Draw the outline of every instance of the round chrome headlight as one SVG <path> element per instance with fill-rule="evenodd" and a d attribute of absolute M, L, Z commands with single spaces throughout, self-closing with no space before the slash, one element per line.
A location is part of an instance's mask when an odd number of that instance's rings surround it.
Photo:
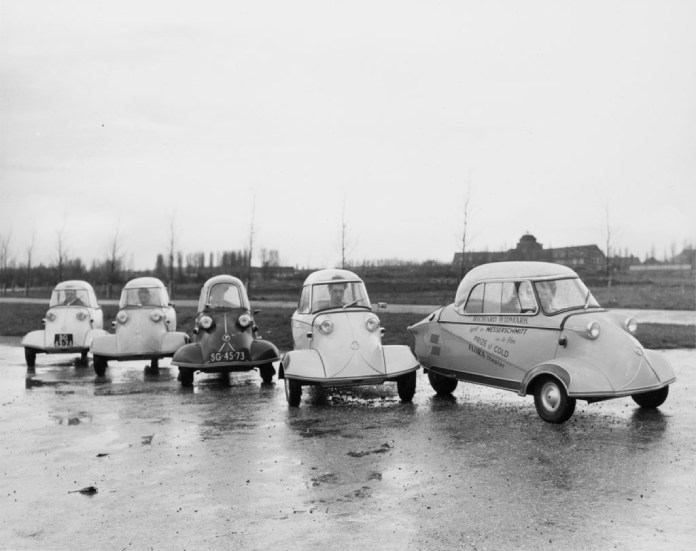
<path fill-rule="evenodd" d="M 593 321 L 589 323 L 588 324 L 586 330 L 587 334 L 590 339 L 595 339 L 599 336 L 600 332 L 600 325 L 597 321 Z"/>
<path fill-rule="evenodd" d="M 633 317 L 632 316 L 627 318 L 626 319 L 624 323 L 625 328 L 629 333 L 634 334 L 636 333 L 638 326 L 637 320 Z"/>
<path fill-rule="evenodd" d="M 76 317 L 78 321 L 84 321 L 87 317 L 87 313 L 84 311 L 81 310 L 77 312 Z"/>
<path fill-rule="evenodd" d="M 213 321 L 211 317 L 207 316 L 203 316 L 199 321 L 199 325 L 204 329 L 209 329 L 212 327 Z"/>
<path fill-rule="evenodd" d="M 327 335 L 331 334 L 334 328 L 333 322 L 328 318 L 323 318 L 317 321 L 317 325 L 320 332 Z"/>
<path fill-rule="evenodd" d="M 239 325 L 243 328 L 247 327 L 252 323 L 252 319 L 250 315 L 245 313 L 244 313 L 239 316 L 238 321 Z"/>
<path fill-rule="evenodd" d="M 378 317 L 376 316 L 371 316 L 366 319 L 365 324 L 366 328 L 369 332 L 373 332 L 377 330 L 380 326 L 380 321 Z"/>
<path fill-rule="evenodd" d="M 128 315 L 125 311 L 121 311 L 117 314 L 116 319 L 119 323 L 124 324 L 128 321 Z"/>
<path fill-rule="evenodd" d="M 46 319 L 51 322 L 55 321 L 56 317 L 55 313 L 51 311 L 49 311 L 46 316 Z"/>
<path fill-rule="evenodd" d="M 150 317 L 153 322 L 158 322 L 162 319 L 163 315 L 163 314 L 160 310 L 155 310 L 151 312 Z"/>

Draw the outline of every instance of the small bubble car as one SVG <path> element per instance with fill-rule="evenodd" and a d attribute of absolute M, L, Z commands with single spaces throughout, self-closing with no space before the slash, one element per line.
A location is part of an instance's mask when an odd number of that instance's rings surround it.
<path fill-rule="evenodd" d="M 179 379 L 183 387 L 193 385 L 195 372 L 210 373 L 224 373 L 248 371 L 258 367 L 263 383 L 270 383 L 275 373 L 273 362 L 280 360 L 278 350 L 272 343 L 259 337 L 244 284 L 237 278 L 230 275 L 218 275 L 211 278 L 203 285 L 199 299 L 198 310 L 193 331 L 193 342 L 184 346 L 177 351 L 172 360 L 172 364 L 179 367 Z"/>
<path fill-rule="evenodd" d="M 106 334 L 103 328 L 103 312 L 97 301 L 93 288 L 88 282 L 78 280 L 60 282 L 52 292 L 48 310 L 43 321 L 45 329 L 32 331 L 23 337 L 21 344 L 25 350 L 26 363 L 29 369 L 34 369 L 37 353 L 55 354 L 60 353 L 80 353 L 79 365 L 89 365 L 87 356 L 94 338 Z"/>
<path fill-rule="evenodd" d="M 303 385 L 315 385 L 329 387 L 381 384 L 387 381 L 397 382 L 398 395 L 403 402 L 411 402 L 416 389 L 417 370 L 420 366 L 408 347 L 404 345 L 381 345 L 384 332 L 379 319 L 373 312 L 363 281 L 355 274 L 347 270 L 327 269 L 314 272 L 307 277 L 301 290 L 298 306 L 291 319 L 294 349 L 283 356 L 279 376 L 284 378 L 287 401 L 292 408 L 300 405 Z"/>
<path fill-rule="evenodd" d="M 128 360 L 147 359 L 151 360 L 150 368 L 155 369 L 159 367 L 159 359 L 172 356 L 182 346 L 189 341 L 186 333 L 176 331 L 176 313 L 169 301 L 167 289 L 159 279 L 152 277 L 141 277 L 129 281 L 122 290 L 116 319 L 113 323 L 115 334 L 107 334 L 94 339 L 91 348 L 95 372 L 99 376 L 104 376 L 109 360 Z"/>
<path fill-rule="evenodd" d="M 426 372 L 433 388 L 439 395 L 452 393 L 460 380 L 517 392 L 521 396 L 533 394 L 537 413 L 544 420 L 551 423 L 563 423 L 571 417 L 578 399 L 590 403 L 629 395 L 640 407 L 657 408 L 667 399 L 669 385 L 676 380 L 672 368 L 660 354 L 643 348 L 633 335 L 637 327 L 635 319 L 610 312 L 600 307 L 590 291 L 572 269 L 556 264 L 540 262 L 500 262 L 475 267 L 464 277 L 457 290 L 454 303 L 440 308 L 407 330 L 415 336 L 415 353 Z"/>

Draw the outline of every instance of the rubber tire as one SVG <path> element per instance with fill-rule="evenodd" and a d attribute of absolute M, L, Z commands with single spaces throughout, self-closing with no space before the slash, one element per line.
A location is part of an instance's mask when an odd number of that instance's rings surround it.
<path fill-rule="evenodd" d="M 297 380 L 285 378 L 285 392 L 287 401 L 290 407 L 298 407 L 301 401 L 302 389 L 301 385 Z"/>
<path fill-rule="evenodd" d="M 438 395 L 451 395 L 458 386 L 458 380 L 455 378 L 447 377 L 428 371 L 428 378 L 432 387 Z"/>
<path fill-rule="evenodd" d="M 397 381 L 397 391 L 402 402 L 406 403 L 410 403 L 415 395 L 417 376 L 417 371 L 412 372 L 402 376 Z"/>
<path fill-rule="evenodd" d="M 275 370 L 272 364 L 267 364 L 259 367 L 259 372 L 261 377 L 264 384 L 270 384 L 272 381 L 275 374 Z"/>
<path fill-rule="evenodd" d="M 568 397 L 565 387 L 556 379 L 552 377 L 544 377 L 535 385 L 534 394 L 534 401 L 538 415 L 545 421 L 550 423 L 559 424 L 563 423 L 569 419 L 574 412 L 576 405 L 576 399 Z"/>
<path fill-rule="evenodd" d="M 192 387 L 194 380 L 194 370 L 187 368 L 183 368 L 179 367 L 179 374 L 178 378 L 183 388 L 184 387 Z"/>
<path fill-rule="evenodd" d="M 85 367 L 89 366 L 88 353 L 86 352 L 82 352 L 80 357 L 76 362 L 76 366 Z"/>
<path fill-rule="evenodd" d="M 35 368 L 36 360 L 36 350 L 32 348 L 25 348 L 25 358 L 27 366 L 30 370 Z"/>
<path fill-rule="evenodd" d="M 94 370 L 97 376 L 103 377 L 105 375 L 108 364 L 108 360 L 102 356 L 94 355 L 93 358 Z"/>
<path fill-rule="evenodd" d="M 662 387 L 664 388 L 649 392 L 633 395 L 631 396 L 635 403 L 639 405 L 640 407 L 654 409 L 658 407 L 664 403 L 668 396 L 669 390 L 669 386 Z"/>

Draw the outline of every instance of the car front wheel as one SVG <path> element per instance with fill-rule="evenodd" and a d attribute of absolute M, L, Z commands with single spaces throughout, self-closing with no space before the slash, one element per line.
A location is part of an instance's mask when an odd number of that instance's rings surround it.
<path fill-rule="evenodd" d="M 456 378 L 446 377 L 428 370 L 428 378 L 431 385 L 438 395 L 448 395 L 455 391 L 459 381 Z"/>
<path fill-rule="evenodd" d="M 397 381 L 397 388 L 399 396 L 402 402 L 410 403 L 412 400 L 416 390 L 417 373 L 415 371 L 400 377 Z"/>
<path fill-rule="evenodd" d="M 36 354 L 36 350 L 31 348 L 25 348 L 25 358 L 27 366 L 30 370 L 35 368 Z"/>
<path fill-rule="evenodd" d="M 108 362 L 106 358 L 102 356 L 94 355 L 93 358 L 94 369 L 97 376 L 104 376 L 108 365 Z"/>
<path fill-rule="evenodd" d="M 285 388 L 286 398 L 288 403 L 290 407 L 298 407 L 300 404 L 302 392 L 301 384 L 297 381 L 292 379 L 285 378 Z"/>
<path fill-rule="evenodd" d="M 542 419 L 550 423 L 561 424 L 568 420 L 572 415 L 575 409 L 577 399 L 568 397 L 567 393 L 563 385 L 557 380 L 550 377 L 546 377 L 540 381 L 536 386 L 534 394 L 534 400 L 537 412 Z"/>
<path fill-rule="evenodd" d="M 669 386 L 662 387 L 664 388 L 644 393 L 632 395 L 632 399 L 640 406 L 644 408 L 651 408 L 653 409 L 658 407 L 664 403 L 668 395 L 669 390 Z"/>
<path fill-rule="evenodd" d="M 268 384 L 272 382 L 273 377 L 275 373 L 275 370 L 271 364 L 267 364 L 269 365 L 264 365 L 259 367 L 259 372 L 262 379 L 263 383 Z"/>
<path fill-rule="evenodd" d="M 193 386 L 194 376 L 194 372 L 192 369 L 184 368 L 179 368 L 179 374 L 178 378 L 180 382 L 183 387 L 189 387 Z"/>

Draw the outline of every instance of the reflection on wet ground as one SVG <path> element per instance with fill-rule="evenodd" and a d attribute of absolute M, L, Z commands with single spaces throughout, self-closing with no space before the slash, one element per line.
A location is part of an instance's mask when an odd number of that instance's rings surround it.
<path fill-rule="evenodd" d="M 257 372 L 196 377 L 194 388 L 182 388 L 167 360 L 155 372 L 144 362 L 112 362 L 105 378 L 60 357 L 38 359 L 34 374 L 25 371 L 21 349 L 0 346 L 0 434 L 8 505 L 0 522 L 0 538 L 10 548 L 92 549 L 107 548 L 306 549 L 379 547 L 383 549 L 549 549 L 564 548 L 607 549 L 690 548 L 696 540 L 692 519 L 695 515 L 696 399 L 689 393 L 696 380 L 694 351 L 669 351 L 679 379 L 660 411 L 639 410 L 629 398 L 579 406 L 565 425 L 550 425 L 539 420 L 531 399 L 492 389 L 461 384 L 452 397 L 435 396 L 422 372 L 413 404 L 401 404 L 394 385 L 348 389 L 306 389 L 300 408 L 287 408 L 282 381 L 264 385 Z M 87 498 L 78 491 L 91 486 L 99 491 Z"/>

